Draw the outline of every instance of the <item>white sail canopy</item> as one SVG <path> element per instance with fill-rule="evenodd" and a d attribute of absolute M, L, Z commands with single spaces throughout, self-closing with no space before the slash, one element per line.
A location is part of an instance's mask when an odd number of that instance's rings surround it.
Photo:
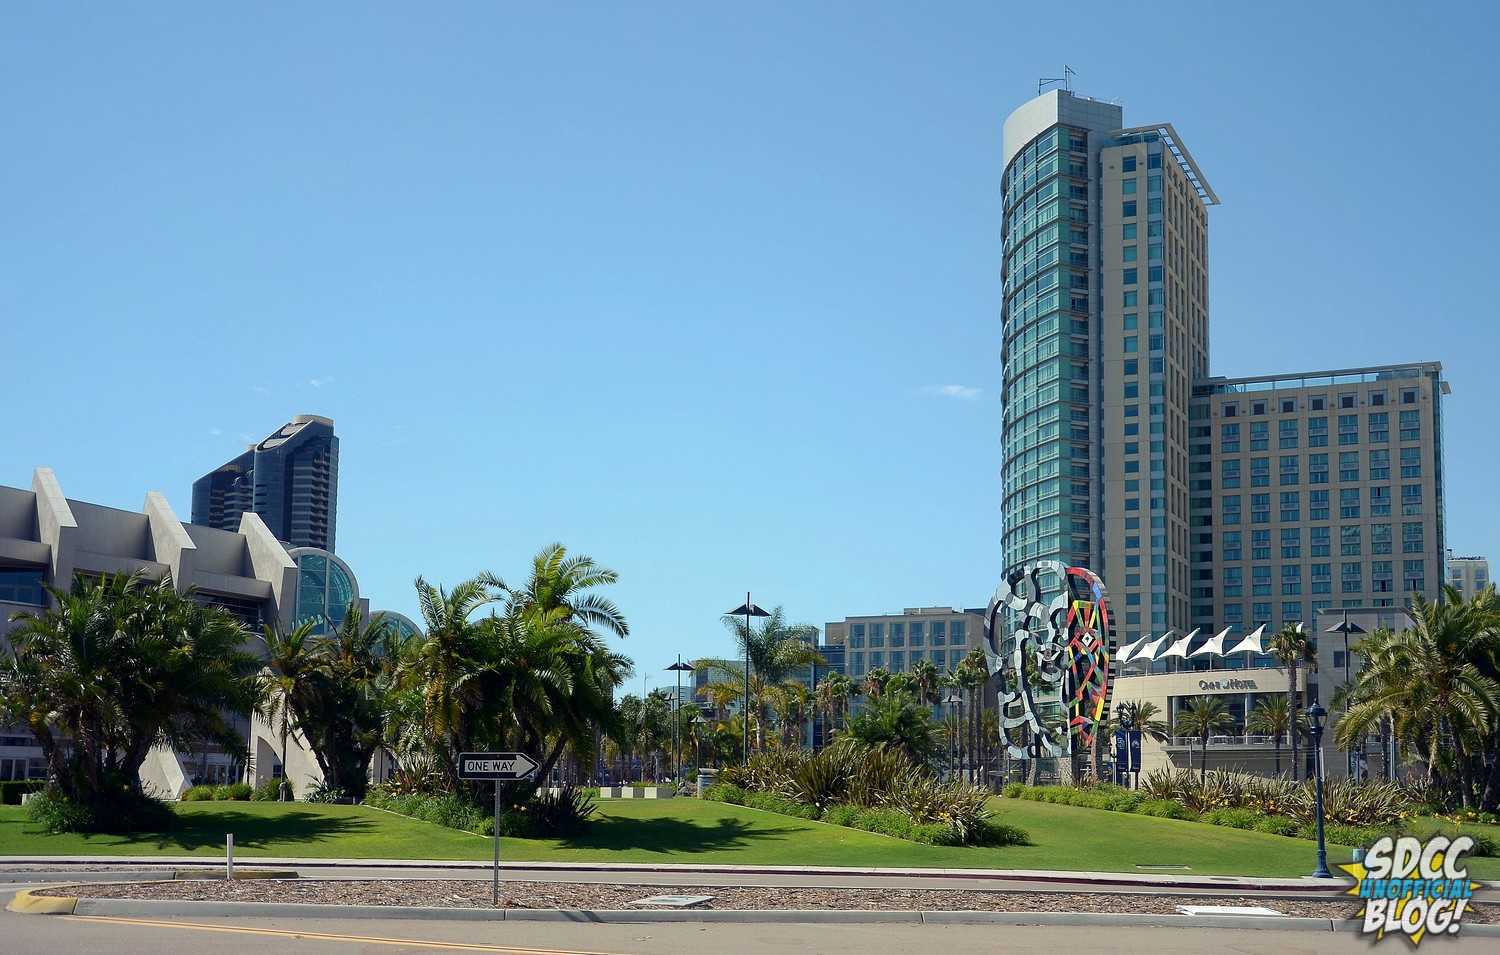
<path fill-rule="evenodd" d="M 1224 627 L 1217 635 L 1205 642 L 1203 646 L 1192 652 L 1189 656 L 1194 657 L 1214 655 L 1223 656 L 1225 652 L 1223 648 L 1224 642 L 1230 631 L 1231 627 Z"/>
<path fill-rule="evenodd" d="M 1150 661 L 1155 659 L 1163 644 L 1173 635 L 1174 631 L 1169 629 L 1161 636 L 1143 646 L 1130 658 L 1130 662 Z"/>
<path fill-rule="evenodd" d="M 1149 639 L 1149 633 L 1147 635 L 1117 648 L 1114 658 L 1115 662 L 1122 664 L 1128 662 L 1139 647 Z"/>
<path fill-rule="evenodd" d="M 1186 659 L 1188 648 L 1199 632 L 1199 628 L 1194 628 L 1190 633 L 1173 643 L 1170 648 L 1159 655 L 1158 659 L 1164 659 L 1170 657 Z"/>
<path fill-rule="evenodd" d="M 1263 644 L 1262 639 L 1265 629 L 1265 625 L 1261 625 L 1248 635 L 1237 645 L 1231 649 L 1228 653 L 1248 652 L 1262 654 L 1267 652 Z"/>

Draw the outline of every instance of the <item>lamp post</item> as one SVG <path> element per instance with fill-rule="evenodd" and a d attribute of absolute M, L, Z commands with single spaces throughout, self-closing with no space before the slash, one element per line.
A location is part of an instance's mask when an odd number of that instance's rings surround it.
<path fill-rule="evenodd" d="M 681 780 L 680 749 L 680 729 L 681 685 L 683 672 L 692 672 L 695 668 L 691 665 L 683 662 L 679 653 L 676 662 L 666 670 L 676 673 L 676 695 L 674 699 L 673 713 L 674 771 L 680 784 Z"/>
<path fill-rule="evenodd" d="M 1317 841 L 1318 845 L 1317 862 L 1313 877 L 1330 878 L 1331 874 L 1327 865 L 1324 829 L 1324 803 L 1323 799 L 1324 765 L 1321 746 L 1326 711 L 1319 704 L 1315 703 L 1306 710 L 1315 754 L 1315 801 Z"/>
<path fill-rule="evenodd" d="M 1332 633 L 1339 633 L 1343 635 L 1345 656 L 1344 665 L 1344 711 L 1347 712 L 1349 705 L 1349 688 L 1351 683 L 1350 668 L 1351 655 L 1350 650 L 1350 634 L 1361 635 L 1368 633 L 1365 629 L 1349 619 L 1349 612 L 1347 608 L 1343 610 L 1343 621 L 1328 628 L 1325 632 Z M 1352 750 L 1346 753 L 1346 774 L 1352 778 L 1355 774 L 1354 756 Z M 1364 745 L 1362 740 L 1361 745 L 1361 756 L 1364 751 Z"/>
<path fill-rule="evenodd" d="M 949 727 L 949 776 L 950 780 L 956 777 L 956 750 L 958 719 L 958 707 L 962 705 L 963 699 L 956 689 L 952 689 L 943 702 L 949 705 L 951 721 Z"/>
<path fill-rule="evenodd" d="M 744 663 L 743 716 L 742 766 L 748 764 L 750 741 L 749 731 L 750 717 L 750 653 L 751 617 L 768 617 L 769 613 L 751 602 L 751 595 L 748 590 L 744 604 L 728 612 L 727 616 L 745 615 L 745 659 Z"/>
<path fill-rule="evenodd" d="M 702 763 L 701 738 L 704 728 L 710 721 L 705 718 L 701 710 L 697 710 L 691 722 L 694 728 L 695 763 L 701 775 L 702 769 Z"/>

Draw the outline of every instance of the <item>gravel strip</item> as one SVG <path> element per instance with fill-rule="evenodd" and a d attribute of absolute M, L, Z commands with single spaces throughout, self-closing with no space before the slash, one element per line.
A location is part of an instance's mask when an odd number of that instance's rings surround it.
<path fill-rule="evenodd" d="M 712 896 L 702 908 L 737 910 L 817 909 L 844 910 L 1151 913 L 1176 914 L 1178 905 L 1263 905 L 1286 915 L 1339 919 L 1352 918 L 1361 906 L 1357 899 L 1290 899 L 1265 897 L 1013 892 L 944 889 L 684 886 L 507 881 L 502 883 L 502 905 L 507 908 L 616 910 L 665 907 L 630 905 L 635 900 L 659 894 Z M 36 894 L 91 898 L 425 906 L 473 908 L 491 906 L 491 883 L 487 880 L 349 880 L 325 881 L 302 879 L 240 882 L 204 881 L 77 885 L 40 891 Z M 1496 921 L 1500 911 L 1480 904 L 1467 913 L 1464 920 L 1476 923 Z"/>

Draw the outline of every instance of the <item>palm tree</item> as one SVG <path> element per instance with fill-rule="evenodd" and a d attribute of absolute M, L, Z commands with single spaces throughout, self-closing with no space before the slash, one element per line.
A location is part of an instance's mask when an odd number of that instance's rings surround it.
<path fill-rule="evenodd" d="M 1313 671 L 1317 671 L 1317 658 L 1315 646 L 1301 623 L 1288 623 L 1272 637 L 1268 648 L 1271 655 L 1277 660 L 1288 677 L 1287 697 L 1289 710 L 1293 713 L 1301 714 L 1301 690 L 1298 677 L 1299 668 L 1305 665 Z M 1291 727 L 1292 780 L 1301 778 L 1299 724 Z"/>
<path fill-rule="evenodd" d="M 490 574 L 460 582 L 450 591 L 431 585 L 420 576 L 414 582 L 426 632 L 401 662 L 404 682 L 420 687 L 423 694 L 423 729 L 429 749 L 440 763 L 448 790 L 457 791 L 459 784 L 456 767 L 457 754 L 471 748 L 473 706 L 479 700 L 477 674 L 481 664 L 476 655 L 480 624 L 471 618 L 476 611 L 498 597 L 489 587 Z"/>
<path fill-rule="evenodd" d="M 744 619 L 727 615 L 722 619 L 738 644 L 737 660 L 748 660 L 750 665 L 751 713 L 756 719 L 756 746 L 763 749 L 764 739 L 762 725 L 765 712 L 767 687 L 783 684 L 796 671 L 806 666 L 827 664 L 814 647 L 818 632 L 815 626 L 787 623 L 783 608 L 777 606 L 760 624 L 747 627 Z M 746 676 L 743 663 L 724 660 L 709 661 L 710 668 L 744 686 Z"/>
<path fill-rule="evenodd" d="M 1262 700 L 1248 715 L 1246 729 L 1248 733 L 1271 736 L 1273 743 L 1274 765 L 1274 774 L 1280 776 L 1280 752 L 1283 739 L 1294 730 L 1293 725 L 1295 721 L 1297 731 L 1304 729 L 1306 724 L 1305 717 L 1298 713 L 1294 722 L 1293 713 L 1285 696 L 1270 696 Z"/>
<path fill-rule="evenodd" d="M 1179 709 L 1176 720 L 1178 728 L 1201 739 L 1202 745 L 1200 768 L 1200 779 L 1206 778 L 1206 755 L 1209 736 L 1215 731 L 1234 726 L 1233 718 L 1229 713 L 1223 700 L 1218 697 L 1206 696 L 1193 698 L 1185 708 Z M 1190 747 L 1189 764 L 1192 755 Z"/>
<path fill-rule="evenodd" d="M 860 686 L 861 692 L 872 700 L 882 695 L 892 676 L 890 672 L 883 667 L 876 666 L 868 670 Z"/>
<path fill-rule="evenodd" d="M 1478 769 L 1483 773 L 1485 748 L 1493 748 L 1500 717 L 1500 681 L 1491 675 L 1500 651 L 1500 609 L 1491 590 L 1466 602 L 1452 587 L 1445 587 L 1443 601 L 1432 604 L 1417 594 L 1411 608 L 1412 628 L 1399 632 L 1378 629 L 1358 646 L 1365 661 L 1354 702 L 1337 725 L 1335 739 L 1345 747 L 1364 737 L 1380 720 L 1390 718 L 1398 738 L 1408 740 L 1426 754 L 1428 782 L 1433 783 L 1446 756 L 1450 758 L 1461 802 L 1466 808 L 1476 801 L 1482 806 L 1493 803 L 1493 790 L 1487 781 L 1477 787 L 1470 754 L 1481 753 Z"/>
<path fill-rule="evenodd" d="M 1111 723 L 1113 728 L 1141 732 L 1146 736 L 1158 741 L 1165 741 L 1169 735 L 1167 724 L 1159 718 L 1161 710 L 1155 703 L 1148 701 L 1125 701 L 1116 705 Z"/>
<path fill-rule="evenodd" d="M 546 614 L 561 610 L 560 619 L 588 630 L 600 629 L 621 638 L 628 637 L 629 628 L 624 616 L 613 602 L 597 594 L 584 592 L 594 588 L 619 582 L 617 572 L 601 566 L 591 557 L 584 555 L 569 557 L 563 544 L 553 543 L 533 557 L 531 571 L 524 586 L 515 589 L 493 574 L 484 574 L 478 579 L 503 596 L 507 604 L 521 615 L 536 611 Z"/>
<path fill-rule="evenodd" d="M 915 687 L 919 701 L 931 705 L 937 705 L 942 699 L 942 675 L 932 660 L 922 659 L 912 665 L 909 672 L 910 677 Z"/>
<path fill-rule="evenodd" d="M 918 765 L 927 766 L 942 746 L 941 728 L 933 722 L 930 709 L 907 692 L 884 694 L 872 699 L 851 718 L 848 725 L 848 735 L 863 744 L 873 746 L 883 745 L 901 749 Z"/>
<path fill-rule="evenodd" d="M 262 640 L 265 645 L 266 668 L 263 674 L 263 702 L 260 709 L 263 716 L 272 726 L 279 728 L 282 777 L 278 790 L 278 801 L 290 801 L 294 796 L 288 769 L 288 740 L 295 723 L 292 700 L 300 678 L 312 668 L 311 642 L 318 628 L 318 621 L 310 619 L 288 631 L 267 623 L 263 629 Z"/>
<path fill-rule="evenodd" d="M 819 682 L 815 696 L 816 709 L 827 717 L 830 733 L 842 725 L 841 717 L 846 715 L 852 695 L 858 692 L 858 688 L 847 675 L 835 672 L 827 675 Z"/>

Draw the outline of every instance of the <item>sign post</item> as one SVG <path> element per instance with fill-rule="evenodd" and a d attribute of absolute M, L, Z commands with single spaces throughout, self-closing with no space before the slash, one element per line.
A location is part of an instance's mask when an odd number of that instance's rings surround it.
<path fill-rule="evenodd" d="M 519 753 L 476 752 L 460 754 L 458 760 L 458 776 L 464 780 L 486 780 L 494 782 L 494 823 L 493 827 L 494 861 L 492 888 L 492 903 L 498 907 L 499 901 L 500 829 L 501 805 L 499 783 L 509 781 L 517 781 L 531 777 L 539 766 L 530 756 Z"/>

